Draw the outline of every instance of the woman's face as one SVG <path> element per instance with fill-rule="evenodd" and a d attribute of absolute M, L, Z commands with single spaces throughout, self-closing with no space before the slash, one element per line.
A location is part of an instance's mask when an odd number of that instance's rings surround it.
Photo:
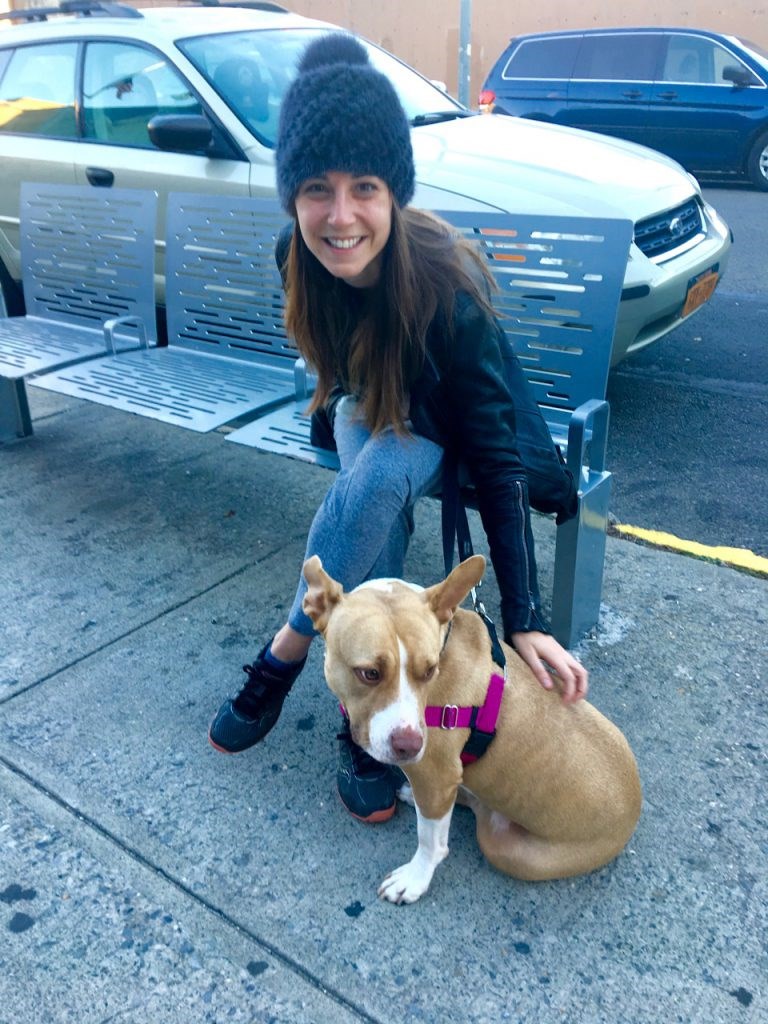
<path fill-rule="evenodd" d="M 384 180 L 371 175 L 355 176 L 346 172 L 330 172 L 302 182 L 295 199 L 296 214 L 301 233 L 308 248 L 329 273 L 354 287 L 364 288 L 374 285 L 379 278 L 383 250 L 390 235 L 392 216 L 392 195 Z"/>

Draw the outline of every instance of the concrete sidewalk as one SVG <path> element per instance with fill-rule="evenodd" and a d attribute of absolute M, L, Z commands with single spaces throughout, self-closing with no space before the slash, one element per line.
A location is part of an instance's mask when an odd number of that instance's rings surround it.
<path fill-rule="evenodd" d="M 522 884 L 495 873 L 478 854 L 470 812 L 458 809 L 452 827 L 451 855 L 438 871 L 430 892 L 414 907 L 392 907 L 376 898 L 378 881 L 415 848 L 415 814 L 404 806 L 387 826 L 364 827 L 346 815 L 335 794 L 336 707 L 322 680 L 319 644 L 276 729 L 260 748 L 227 759 L 206 743 L 207 723 L 225 695 L 240 687 L 240 667 L 281 621 L 291 599 L 311 516 L 331 478 L 323 471 L 92 405 L 30 391 L 37 434 L 0 452 L 0 1024 L 261 1024 L 444 1023 L 609 1024 L 768 1022 L 766 770 L 767 581 L 721 567 L 609 538 L 602 630 L 579 650 L 592 675 L 592 701 L 625 731 L 638 757 L 646 801 L 637 834 L 619 860 L 590 876 L 547 884 Z M 407 575 L 422 584 L 440 578 L 438 508 L 423 504 Z M 550 588 L 554 530 L 538 519 L 535 528 L 544 593 Z M 485 596 L 495 614 L 492 584 Z"/>

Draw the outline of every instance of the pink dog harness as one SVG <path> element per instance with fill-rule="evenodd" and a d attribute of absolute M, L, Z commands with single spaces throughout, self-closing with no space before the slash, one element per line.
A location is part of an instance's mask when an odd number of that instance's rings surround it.
<path fill-rule="evenodd" d="M 462 764 L 474 763 L 485 752 L 496 734 L 496 725 L 498 720 L 505 683 L 504 676 L 494 673 L 490 679 L 485 701 L 482 706 L 470 706 L 460 707 L 456 705 L 430 706 L 425 707 L 425 724 L 429 727 L 437 727 L 447 730 L 458 728 L 470 728 L 470 735 L 461 753 Z"/>

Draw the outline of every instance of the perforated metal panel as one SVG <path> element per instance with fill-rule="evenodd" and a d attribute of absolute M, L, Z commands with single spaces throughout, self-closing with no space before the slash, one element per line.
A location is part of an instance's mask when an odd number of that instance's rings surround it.
<path fill-rule="evenodd" d="M 309 400 L 306 398 L 284 405 L 270 413 L 228 434 L 226 440 L 276 454 L 284 455 L 329 469 L 339 470 L 339 460 L 336 453 L 313 446 L 310 442 L 310 419 L 305 413 Z"/>
<path fill-rule="evenodd" d="M 616 318 L 632 234 L 632 222 L 623 220 L 450 212 L 442 214 L 462 235 L 482 250 L 499 289 L 493 300 L 500 322 L 513 346 L 553 435 L 566 436 L 571 412 L 586 400 L 605 397 Z"/>
<path fill-rule="evenodd" d="M 103 355 L 105 348 L 103 332 L 92 330 L 86 331 L 66 324 L 56 324 L 30 317 L 0 318 L 0 377 L 18 379 L 81 359 Z"/>
<path fill-rule="evenodd" d="M 40 377 L 36 383 L 45 388 L 205 432 L 247 414 L 267 410 L 294 397 L 293 367 L 298 352 L 285 335 L 282 319 L 283 293 L 274 257 L 275 239 L 286 219 L 276 200 L 258 200 L 244 197 L 173 194 L 169 197 L 166 254 L 166 304 L 169 347 L 145 352 L 127 353 Z"/>
<path fill-rule="evenodd" d="M 238 197 L 173 194 L 169 199 L 166 268 L 167 311 L 169 334 L 172 343 L 193 351 L 207 351 L 260 362 L 294 360 L 297 355 L 295 347 L 287 338 L 283 324 L 284 293 L 274 257 L 276 237 L 288 218 L 275 200 L 261 200 Z"/>
<path fill-rule="evenodd" d="M 41 387 L 202 432 L 206 431 L 258 409 L 267 409 L 293 395 L 293 375 L 290 369 L 265 368 L 242 360 L 189 352 L 174 347 L 125 353 L 114 357 L 82 363 L 38 378 L 35 382 Z"/>
<path fill-rule="evenodd" d="M 21 255 L 27 316 L 0 320 L 0 376 L 16 379 L 105 353 L 103 323 L 109 319 L 126 316 L 141 317 L 150 341 L 156 341 L 153 269 L 156 210 L 156 194 L 145 190 L 99 190 L 84 186 L 45 185 L 24 183 L 21 190 Z M 120 336 L 125 345 L 135 344 L 135 332 L 132 343 L 128 334 Z"/>
<path fill-rule="evenodd" d="M 439 214 L 483 252 L 499 288 L 492 299 L 501 323 L 511 341 L 555 439 L 566 447 L 570 414 L 587 399 L 604 398 L 616 317 L 632 232 L 632 222 L 620 220 L 525 216 L 447 211 Z M 227 440 L 327 465 L 327 454 L 309 445 L 309 421 L 299 413 L 306 403 L 299 403 L 289 412 L 284 408 L 229 434 Z"/>
<path fill-rule="evenodd" d="M 100 330 L 104 320 L 126 316 L 137 316 L 143 318 L 150 340 L 155 341 L 155 314 L 153 276 L 148 271 L 153 267 L 156 220 L 156 195 L 144 190 L 104 189 L 82 186 L 23 184 L 21 191 L 21 251 L 25 302 L 28 315 L 56 322 Z"/>

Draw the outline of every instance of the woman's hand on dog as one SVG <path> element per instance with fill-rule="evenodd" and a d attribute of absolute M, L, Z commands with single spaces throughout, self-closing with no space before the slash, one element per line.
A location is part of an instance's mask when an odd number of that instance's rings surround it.
<path fill-rule="evenodd" d="M 555 673 L 559 681 L 563 702 L 568 703 L 575 703 L 586 696 L 588 691 L 588 672 L 553 636 L 536 631 L 512 633 L 511 639 L 515 650 L 531 669 L 533 673 L 544 689 L 552 689 L 555 684 L 552 673 Z"/>

